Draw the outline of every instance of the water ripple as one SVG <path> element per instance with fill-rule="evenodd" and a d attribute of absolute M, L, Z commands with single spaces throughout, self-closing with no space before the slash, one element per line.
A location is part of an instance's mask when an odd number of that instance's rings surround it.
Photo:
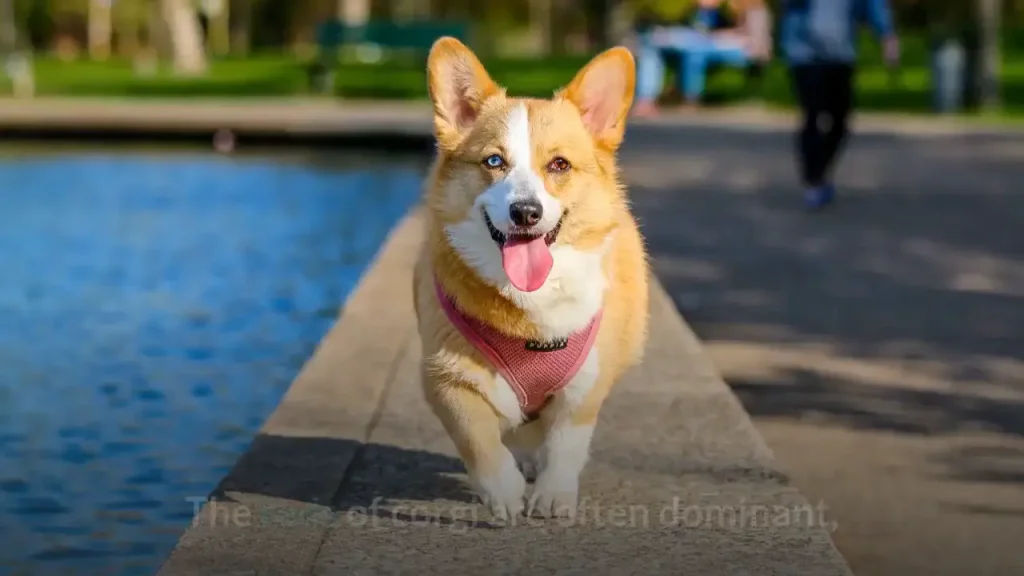
<path fill-rule="evenodd" d="M 240 159 L 178 154 L 0 154 L 0 253 L 5 257 L 0 282 L 0 535 L 0 565 L 20 574 L 153 574 L 192 519 L 192 499 L 205 498 L 242 452 L 326 330 L 391 226 L 417 199 L 422 167 L 415 163 L 329 157 L 296 162 L 267 158 Z"/>

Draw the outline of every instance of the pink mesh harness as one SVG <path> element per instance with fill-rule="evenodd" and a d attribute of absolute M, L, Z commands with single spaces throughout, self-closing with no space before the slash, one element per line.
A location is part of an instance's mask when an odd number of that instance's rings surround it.
<path fill-rule="evenodd" d="M 437 296 L 450 321 L 473 346 L 488 359 L 514 390 L 524 414 L 534 417 L 552 395 L 567 385 L 580 369 L 594 343 L 603 312 L 598 312 L 586 328 L 560 341 L 550 342 L 529 341 L 506 335 L 476 319 L 468 316 L 459 311 L 440 285 L 435 281 Z"/>

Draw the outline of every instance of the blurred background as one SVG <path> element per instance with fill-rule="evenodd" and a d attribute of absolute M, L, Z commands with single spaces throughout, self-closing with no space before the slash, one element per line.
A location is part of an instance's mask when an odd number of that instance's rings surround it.
<path fill-rule="evenodd" d="M 694 0 L 508 0 L 484 3 L 461 0 L 1 0 L 0 19 L 5 25 L 0 49 L 7 54 L 7 76 L 22 79 L 22 94 L 74 96 L 190 96 L 271 97 L 323 94 L 349 98 L 404 99 L 425 97 L 422 55 L 439 33 L 459 36 L 479 52 L 496 77 L 514 91 L 530 95 L 547 94 L 565 80 L 595 50 L 633 39 L 641 17 L 667 24 L 683 22 L 694 9 Z M 965 53 L 955 75 L 964 92 L 959 108 L 970 108 L 1001 94 L 1005 111 L 1024 112 L 1024 2 L 1017 0 L 894 0 L 893 5 L 904 44 L 904 64 L 896 77 L 884 69 L 877 44 L 865 41 L 860 82 L 860 106 L 869 109 L 925 112 L 934 109 L 935 55 L 952 44 Z M 724 103 L 755 99 L 770 105 L 790 105 L 791 95 L 782 65 L 775 57 L 762 81 L 752 87 L 741 71 L 725 67 L 708 78 L 706 101 Z M 991 71 L 1003 85 L 989 96 L 980 77 L 997 50 L 1002 64 Z M 10 79 L 1 91 L 20 91 Z M 771 0 L 768 7 L 776 8 L 780 0 Z"/>
<path fill-rule="evenodd" d="M 425 121 L 425 54 L 438 35 L 458 35 L 477 52 L 495 79 L 517 94 L 544 96 L 567 81 L 597 51 L 616 43 L 634 46 L 654 28 L 692 22 L 696 2 L 675 0 L 0 0 L 0 136 L 11 138 L 10 126 L 47 120 L 50 128 L 103 107 L 110 122 L 160 116 L 166 125 L 196 124 L 199 144 L 162 140 L 123 142 L 39 140 L 0 143 L 0 575 L 154 574 L 194 517 L 195 509 L 230 471 L 328 329 L 394 224 L 418 201 L 428 153 L 301 146 L 262 148 L 230 134 L 210 140 L 229 99 L 254 125 L 276 115 L 330 130 L 364 114 Z M 621 154 L 635 212 L 644 225 L 655 271 L 796 485 L 810 500 L 825 502 L 840 525 L 834 540 L 859 575 L 1024 574 L 1020 534 L 1024 533 L 1024 241 L 1024 141 L 1011 132 L 929 132 L 938 113 L 962 112 L 1006 124 L 1024 116 L 1024 0 L 893 0 L 904 55 L 898 69 L 886 68 L 877 42 L 864 30 L 857 80 L 859 109 L 897 113 L 859 130 L 837 180 L 844 196 L 836 211 L 810 218 L 800 212 L 790 119 L 724 130 L 672 118 L 639 124 Z M 702 101 L 745 123 L 730 105 L 790 108 L 794 97 L 777 47 L 754 82 L 746 65 L 709 67 Z M 667 83 L 664 100 L 679 99 L 678 89 Z"/>

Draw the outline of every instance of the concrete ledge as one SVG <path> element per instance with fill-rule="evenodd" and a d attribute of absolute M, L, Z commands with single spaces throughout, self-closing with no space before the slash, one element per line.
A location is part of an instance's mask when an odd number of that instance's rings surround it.
<path fill-rule="evenodd" d="M 29 100 L 0 100 L 0 135 L 8 139 L 57 139 L 120 140 L 129 139 L 196 140 L 208 142 L 218 130 L 228 130 L 245 143 L 289 143 L 378 145 L 426 148 L 433 146 L 429 107 L 422 104 L 352 103 L 334 100 L 201 100 L 38 98 Z"/>
<path fill-rule="evenodd" d="M 350 296 L 336 325 L 330 330 L 232 472 L 218 486 L 159 574 L 293 574 L 309 572 L 326 530 L 336 515 L 332 503 L 353 463 L 364 452 L 372 430 L 385 403 L 387 388 L 415 327 L 410 293 L 411 271 L 416 258 L 421 232 L 421 220 L 409 217 L 390 234 L 371 269 Z M 409 281 L 402 279 L 408 269 Z"/>
<path fill-rule="evenodd" d="M 161 569 L 160 576 L 239 574 L 448 574 L 454 566 L 467 573 L 651 574 L 693 572 L 708 575 L 850 575 L 849 569 L 829 538 L 829 518 L 792 488 L 778 471 L 772 456 L 735 397 L 723 383 L 658 282 L 652 286 L 652 333 L 646 361 L 617 387 L 603 411 L 583 483 L 581 513 L 572 523 L 519 519 L 515 526 L 497 527 L 473 501 L 452 444 L 420 396 L 418 358 L 410 291 L 412 269 L 422 228 L 421 216 L 415 212 L 397 227 L 339 319 L 232 473 L 225 479 Z"/>
<path fill-rule="evenodd" d="M 425 101 L 371 102 L 317 99 L 133 99 L 40 97 L 28 100 L 0 99 L 0 137 L 10 139 L 82 139 L 96 141 L 133 139 L 192 140 L 209 142 L 215 131 L 229 129 L 243 143 L 295 143 L 432 148 L 430 106 Z M 728 107 L 692 113 L 674 113 L 670 111 L 655 119 L 632 119 L 629 130 L 656 134 L 678 133 L 679 128 L 736 129 L 747 131 L 791 131 L 796 121 L 794 113 L 755 107 Z M 855 116 L 856 130 L 860 133 L 888 134 L 910 137 L 930 137 L 941 134 L 974 135 L 1020 134 L 1021 126 L 991 124 L 963 119 L 865 113 Z"/>

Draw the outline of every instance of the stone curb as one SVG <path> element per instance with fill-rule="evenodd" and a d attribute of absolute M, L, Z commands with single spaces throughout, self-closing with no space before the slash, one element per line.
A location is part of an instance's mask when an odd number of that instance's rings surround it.
<path fill-rule="evenodd" d="M 266 573 L 294 574 L 310 567 L 331 514 L 331 503 L 351 463 L 368 440 L 375 418 L 383 408 L 390 377 L 415 329 L 410 282 L 403 273 L 415 264 L 422 224 L 418 218 L 408 217 L 392 231 L 368 271 L 350 296 L 336 324 L 332 327 L 230 474 L 221 482 L 158 574 L 163 575 L 194 574 L 201 575 L 232 574 L 236 567 L 222 564 L 224 549 L 239 545 L 238 539 L 260 543 L 256 550 Z M 267 527 L 241 528 L 233 520 L 241 509 L 258 517 L 264 508 L 281 508 L 301 521 L 290 528 Z"/>
<path fill-rule="evenodd" d="M 220 130 L 229 130 L 240 138 L 254 140 L 328 142 L 359 144 L 376 143 L 430 145 L 430 106 L 424 102 L 375 102 L 308 99 L 232 100 L 202 99 L 153 99 L 137 100 L 43 97 L 29 100 L 0 99 L 0 133 L 6 137 L 95 138 L 207 139 Z M 668 112 L 655 119 L 632 119 L 630 128 L 643 130 L 663 128 L 694 127 L 772 131 L 792 129 L 796 120 L 794 113 L 750 106 L 737 106 L 691 113 Z M 942 135 L 1018 135 L 1024 130 L 1021 126 L 991 124 L 955 118 L 929 117 L 859 112 L 853 120 L 858 132 L 923 137 Z"/>

